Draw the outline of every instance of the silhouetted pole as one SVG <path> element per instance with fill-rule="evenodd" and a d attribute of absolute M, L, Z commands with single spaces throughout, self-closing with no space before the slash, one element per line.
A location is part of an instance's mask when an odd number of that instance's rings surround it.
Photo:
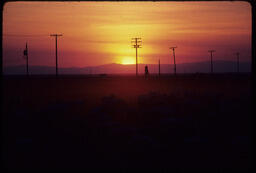
<path fill-rule="evenodd" d="M 26 44 L 26 49 L 24 51 L 24 56 L 26 56 L 26 67 L 27 77 L 29 75 L 28 64 L 28 50 L 27 41 Z"/>
<path fill-rule="evenodd" d="M 173 47 L 171 47 L 169 48 L 173 50 L 174 64 L 174 73 L 176 76 L 176 68 L 175 55 L 175 48 L 177 48 L 177 46 Z"/>
<path fill-rule="evenodd" d="M 160 58 L 158 62 L 159 64 L 159 77 L 160 75 Z"/>
<path fill-rule="evenodd" d="M 141 48 L 141 38 L 132 38 L 132 43 L 134 48 L 136 48 L 136 76 L 138 76 L 138 65 L 137 50 L 139 48 Z"/>
<path fill-rule="evenodd" d="M 138 67 L 137 54 L 137 47 L 136 50 L 136 77 L 138 73 Z"/>
<path fill-rule="evenodd" d="M 210 50 L 207 52 L 210 52 L 211 56 L 211 73 L 213 73 L 213 66 L 212 57 L 212 53 L 216 51 L 214 50 Z"/>
<path fill-rule="evenodd" d="M 58 36 L 62 36 L 62 34 L 52 34 L 49 36 L 54 36 L 55 37 L 56 45 L 56 76 L 58 76 L 58 65 L 57 52 L 57 38 Z"/>
<path fill-rule="evenodd" d="M 239 73 L 239 54 L 240 56 L 239 52 L 236 53 L 237 57 L 237 73 Z"/>

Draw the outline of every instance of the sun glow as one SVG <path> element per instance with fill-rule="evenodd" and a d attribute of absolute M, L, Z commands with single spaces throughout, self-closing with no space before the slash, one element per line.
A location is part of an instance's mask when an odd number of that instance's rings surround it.
<path fill-rule="evenodd" d="M 24 48 L 26 42 L 32 46 L 30 56 L 30 65 L 55 66 L 54 60 L 55 56 L 55 39 L 48 37 L 53 31 L 64 35 L 58 39 L 58 49 L 60 60 L 60 67 L 74 67 L 95 66 L 114 63 L 127 65 L 136 63 L 136 50 L 132 45 L 132 38 L 137 37 L 141 38 L 142 43 L 142 47 L 137 50 L 138 64 L 156 64 L 160 58 L 162 64 L 173 64 L 173 56 L 168 47 L 175 46 L 179 46 L 175 51 L 177 64 L 195 62 L 208 61 L 209 56 L 207 49 L 218 49 L 218 53 L 217 57 L 221 60 L 234 61 L 234 55 L 226 52 L 241 51 L 245 61 L 251 61 L 251 8 L 250 3 L 244 2 L 163 2 L 68 2 L 9 2 L 5 4 L 3 12 L 3 65 L 8 66 L 24 64 L 26 62 L 17 57 L 17 51 Z"/>
<path fill-rule="evenodd" d="M 133 57 L 123 57 L 121 60 L 121 64 L 126 65 L 131 64 L 135 64 L 135 58 Z"/>

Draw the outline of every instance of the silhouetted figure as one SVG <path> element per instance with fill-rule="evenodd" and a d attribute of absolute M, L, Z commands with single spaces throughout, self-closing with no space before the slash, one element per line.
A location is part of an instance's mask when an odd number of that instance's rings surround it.
<path fill-rule="evenodd" d="M 148 66 L 146 64 L 145 69 L 145 77 L 146 79 L 149 75 Z"/>

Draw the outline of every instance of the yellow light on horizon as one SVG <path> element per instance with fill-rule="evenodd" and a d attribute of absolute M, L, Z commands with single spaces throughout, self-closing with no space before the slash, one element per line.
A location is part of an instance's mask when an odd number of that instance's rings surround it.
<path fill-rule="evenodd" d="M 120 59 L 121 63 L 121 64 L 126 65 L 131 64 L 135 64 L 136 62 L 135 63 L 135 58 L 134 57 L 126 56 L 124 57 L 122 57 L 121 61 Z"/>

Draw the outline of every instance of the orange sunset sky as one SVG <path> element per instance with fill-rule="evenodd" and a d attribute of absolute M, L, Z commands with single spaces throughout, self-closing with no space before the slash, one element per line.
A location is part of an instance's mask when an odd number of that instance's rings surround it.
<path fill-rule="evenodd" d="M 162 2 L 9 2 L 4 5 L 3 16 L 3 65 L 6 66 L 26 64 L 23 56 L 23 52 L 26 42 L 28 42 L 29 52 L 29 61 L 30 65 L 36 65 L 55 66 L 55 38 L 49 36 L 50 34 L 59 33 L 64 35 L 58 39 L 58 47 L 59 67 L 77 67 L 92 66 L 113 63 L 117 63 L 126 64 L 135 63 L 135 50 L 131 45 L 131 37 L 142 37 L 142 48 L 138 50 L 139 59 L 139 63 L 152 64 L 157 64 L 160 57 L 161 63 L 168 64 L 173 63 L 172 57 L 172 53 L 168 48 L 172 46 L 179 46 L 176 50 L 176 64 L 183 63 L 205 61 L 209 61 L 208 49 L 215 49 L 214 60 L 235 61 L 235 52 L 240 52 L 241 57 L 241 61 L 251 61 L 251 7 L 249 3 L 243 2 Z"/>

